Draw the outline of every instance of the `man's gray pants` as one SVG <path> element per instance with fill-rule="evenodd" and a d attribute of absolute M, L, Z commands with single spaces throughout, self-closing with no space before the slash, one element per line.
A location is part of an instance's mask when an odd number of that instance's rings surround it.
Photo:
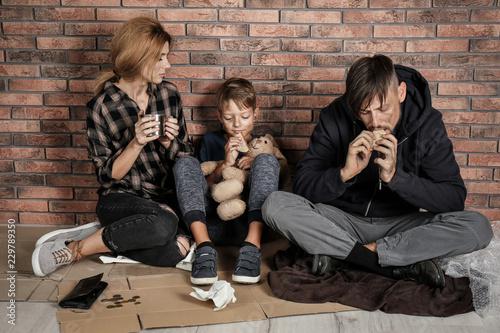
<path fill-rule="evenodd" d="M 418 212 L 400 216 L 380 218 L 376 218 L 347 213 L 335 207 L 325 204 L 315 204 L 300 196 L 291 193 L 279 191 L 271 194 L 262 207 L 263 218 L 268 225 L 310 254 L 324 254 L 342 260 L 348 256 L 357 241 L 363 245 L 376 241 L 380 266 L 403 266 L 424 260 L 462 254 L 485 248 L 492 238 L 493 232 L 489 220 L 480 213 L 472 211 L 464 211 L 436 214 L 424 212 Z"/>

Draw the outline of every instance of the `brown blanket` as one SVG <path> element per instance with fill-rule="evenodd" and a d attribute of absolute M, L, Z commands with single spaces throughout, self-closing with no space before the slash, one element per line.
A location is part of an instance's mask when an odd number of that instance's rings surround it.
<path fill-rule="evenodd" d="M 293 245 L 285 251 L 278 251 L 274 258 L 277 270 L 270 272 L 267 279 L 274 295 L 285 300 L 303 303 L 312 303 L 335 302 L 370 311 L 379 310 L 389 313 L 399 313 L 413 315 L 420 315 L 445 317 L 473 311 L 472 296 L 468 278 L 453 278 L 446 276 L 446 286 L 442 289 L 435 289 L 410 281 L 398 281 L 371 273 L 359 270 L 349 269 L 332 274 L 328 273 L 320 278 L 309 273 L 312 257 Z"/>

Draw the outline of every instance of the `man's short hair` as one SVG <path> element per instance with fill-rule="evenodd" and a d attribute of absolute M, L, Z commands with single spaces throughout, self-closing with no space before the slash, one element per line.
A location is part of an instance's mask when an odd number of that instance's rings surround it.
<path fill-rule="evenodd" d="M 388 93 L 393 89 L 397 89 L 398 85 L 398 81 L 392 60 L 386 56 L 382 55 L 375 55 L 372 57 L 364 57 L 357 60 L 350 68 L 347 76 L 346 85 L 346 96 L 348 106 L 357 119 L 361 108 L 369 106 L 376 97 L 383 103 Z M 368 101 L 368 105 L 363 105 L 364 101 Z"/>
<path fill-rule="evenodd" d="M 255 90 L 251 82 L 245 79 L 241 78 L 230 78 L 221 85 L 217 90 L 216 94 L 217 104 L 219 111 L 222 111 L 227 108 L 228 104 L 232 99 L 239 109 L 249 108 L 256 109 L 256 95 Z"/>

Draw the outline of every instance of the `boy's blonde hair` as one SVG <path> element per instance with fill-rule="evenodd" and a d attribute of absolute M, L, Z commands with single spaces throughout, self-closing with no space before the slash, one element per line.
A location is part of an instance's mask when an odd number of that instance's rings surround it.
<path fill-rule="evenodd" d="M 155 65 L 159 61 L 164 44 L 168 42 L 170 51 L 172 44 L 172 38 L 163 28 L 160 22 L 153 18 L 145 17 L 138 17 L 129 20 L 124 23 L 113 38 L 111 44 L 111 58 L 113 67 L 112 71 L 106 71 L 101 74 L 94 89 L 94 93 L 97 94 L 102 90 L 106 81 L 109 80 L 116 82 L 121 78 L 127 80 L 131 80 L 141 75 L 144 68 L 150 68 L 152 77 L 152 71 Z M 149 79 L 152 83 L 153 78 Z"/>
<path fill-rule="evenodd" d="M 255 90 L 251 82 L 245 79 L 241 78 L 230 78 L 221 85 L 217 90 L 216 94 L 217 104 L 219 111 L 222 111 L 227 108 L 228 103 L 232 100 L 237 105 L 239 109 L 247 108 L 251 107 L 254 111 L 256 107 L 256 95 Z"/>

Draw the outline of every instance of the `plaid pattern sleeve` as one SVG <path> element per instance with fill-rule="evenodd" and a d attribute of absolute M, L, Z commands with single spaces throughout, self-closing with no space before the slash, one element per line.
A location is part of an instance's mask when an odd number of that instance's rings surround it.
<path fill-rule="evenodd" d="M 111 193 L 131 193 L 142 197 L 160 200 L 173 190 L 171 170 L 174 162 L 182 156 L 193 155 L 194 150 L 186 129 L 186 125 L 182 110 L 181 99 L 176 87 L 165 80 L 162 84 L 150 86 L 150 100 L 147 113 L 160 113 L 177 118 L 180 128 L 178 137 L 173 141 L 167 150 L 156 140 L 145 145 L 129 172 L 121 179 L 112 179 L 112 171 L 113 163 L 135 136 L 135 124 L 138 120 L 139 106 L 111 82 L 106 82 L 104 89 L 87 104 L 87 125 L 88 147 L 89 156 L 94 164 L 98 181 L 101 186 L 98 193 L 104 195 Z"/>

